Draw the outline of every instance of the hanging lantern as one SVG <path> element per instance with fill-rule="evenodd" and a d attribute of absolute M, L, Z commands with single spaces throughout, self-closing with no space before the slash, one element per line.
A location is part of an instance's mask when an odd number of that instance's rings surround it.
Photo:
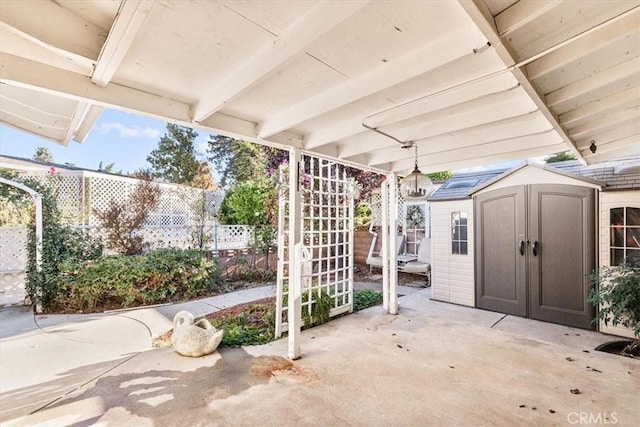
<path fill-rule="evenodd" d="M 401 180 L 400 189 L 402 196 L 407 200 L 425 200 L 431 193 L 433 189 L 433 184 L 429 177 L 418 169 L 418 161 L 417 146 L 414 142 L 415 152 L 415 166 L 412 172 Z"/>

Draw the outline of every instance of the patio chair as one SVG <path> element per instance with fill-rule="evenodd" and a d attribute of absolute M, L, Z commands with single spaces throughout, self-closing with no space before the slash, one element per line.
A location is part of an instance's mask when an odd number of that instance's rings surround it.
<path fill-rule="evenodd" d="M 416 261 L 412 261 L 398 267 L 398 271 L 406 273 L 425 275 L 427 278 L 427 286 L 431 286 L 431 242 L 429 238 L 426 237 L 421 240 L 418 250 Z"/>
<path fill-rule="evenodd" d="M 377 233 L 373 233 L 373 238 L 370 247 L 366 262 L 370 267 L 370 273 L 373 267 L 382 268 L 383 266 L 383 261 L 382 256 L 374 255 L 374 250 L 376 245 L 377 239 Z M 402 253 L 404 245 L 404 235 L 396 235 L 396 246 L 398 254 Z"/>

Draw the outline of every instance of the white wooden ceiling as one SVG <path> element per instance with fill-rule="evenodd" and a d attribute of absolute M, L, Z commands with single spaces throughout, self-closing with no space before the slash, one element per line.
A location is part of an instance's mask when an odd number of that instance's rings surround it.
<path fill-rule="evenodd" d="M 437 171 L 518 159 L 571 150 L 589 164 L 640 153 L 640 1 L 522 1 L 502 0 L 418 1 L 298 1 L 82 0 L 2 0 L 0 11 L 0 120 L 6 124 L 64 144 L 84 139 L 103 108 L 116 108 L 265 144 L 300 147 L 306 151 L 375 170 L 404 172 L 412 168 L 414 151 L 401 146 L 417 144 L 422 171 Z"/>

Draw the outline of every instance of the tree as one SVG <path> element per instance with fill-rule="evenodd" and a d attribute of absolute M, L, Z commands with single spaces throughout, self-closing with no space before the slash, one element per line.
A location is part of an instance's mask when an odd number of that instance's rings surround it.
<path fill-rule="evenodd" d="M 571 160 L 575 160 L 577 159 L 575 155 L 569 151 L 564 151 L 566 152 L 562 152 L 551 155 L 545 158 L 544 160 L 546 164 L 560 162 Z"/>
<path fill-rule="evenodd" d="M 208 158 L 221 175 L 220 183 L 223 188 L 237 183 L 248 182 L 263 182 L 269 179 L 268 173 L 270 166 L 270 158 L 276 151 L 287 155 L 287 151 L 273 149 L 245 141 L 236 140 L 232 138 L 220 135 L 210 135 L 207 152 L 210 156 Z"/>
<path fill-rule="evenodd" d="M 100 161 L 98 167 L 98 171 L 101 172 L 117 174 L 121 175 L 122 174 L 122 170 L 115 172 L 114 171 L 115 162 L 105 165 L 104 166 L 102 161 Z"/>
<path fill-rule="evenodd" d="M 225 224 L 258 225 L 264 225 L 268 223 L 268 219 L 264 212 L 265 206 L 275 189 L 265 185 L 261 185 L 251 182 L 243 182 L 235 185 L 228 190 L 222 203 L 221 202 L 219 217 L 221 222 Z"/>
<path fill-rule="evenodd" d="M 445 181 L 450 178 L 454 174 L 450 171 L 440 171 L 442 172 L 437 172 L 428 174 L 429 178 L 433 181 Z"/>
<path fill-rule="evenodd" d="M 210 170 L 205 161 L 199 160 L 194 146 L 194 142 L 198 135 L 193 129 L 169 123 L 167 125 L 167 132 L 160 140 L 157 149 L 153 150 L 147 158 L 147 160 L 151 165 L 151 172 L 155 178 L 161 178 L 171 183 L 182 184 L 192 186 L 210 186 L 212 180 L 210 176 Z"/>
<path fill-rule="evenodd" d="M 33 160 L 50 163 L 53 162 L 53 157 L 48 149 L 49 148 L 43 147 L 45 146 L 41 146 L 37 148 L 35 153 L 33 157 Z"/>

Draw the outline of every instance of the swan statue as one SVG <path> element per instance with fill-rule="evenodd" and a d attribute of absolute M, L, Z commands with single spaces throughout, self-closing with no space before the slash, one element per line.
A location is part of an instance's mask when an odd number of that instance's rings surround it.
<path fill-rule="evenodd" d="M 208 319 L 202 319 L 194 323 L 194 317 L 190 312 L 183 310 L 176 314 L 173 321 L 173 332 L 171 336 L 171 341 L 175 350 L 183 356 L 198 357 L 210 354 L 216 350 L 222 339 L 224 330 L 218 330 L 209 323 Z"/>

